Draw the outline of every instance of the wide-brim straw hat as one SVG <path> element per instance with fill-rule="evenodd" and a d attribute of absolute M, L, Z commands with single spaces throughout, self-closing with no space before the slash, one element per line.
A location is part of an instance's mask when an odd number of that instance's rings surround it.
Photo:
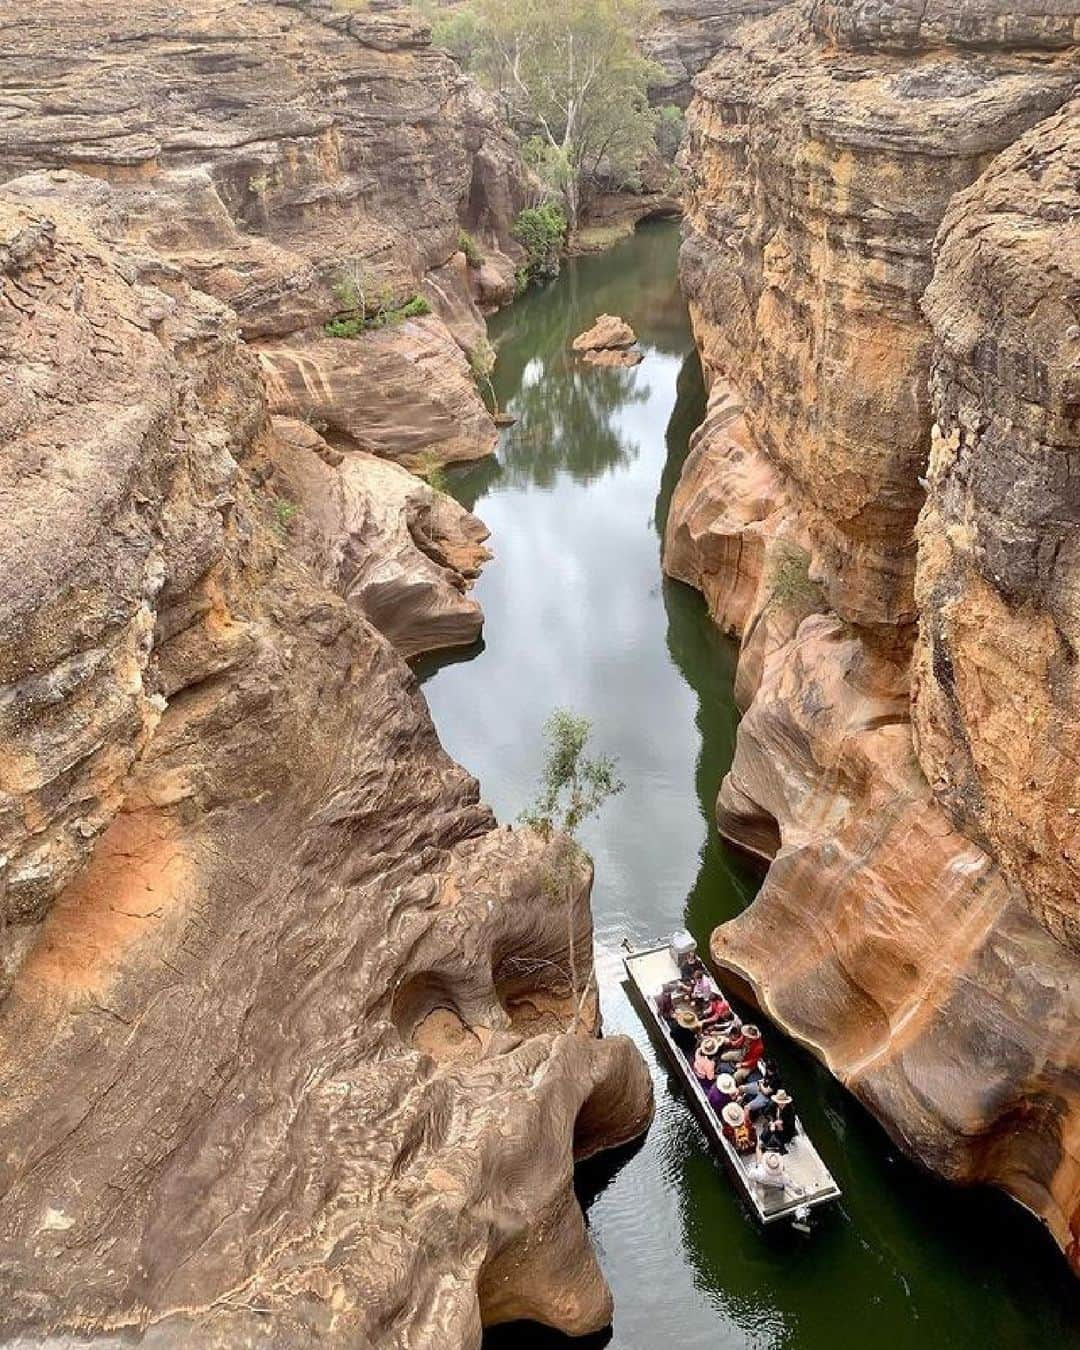
<path fill-rule="evenodd" d="M 745 1113 L 742 1107 L 736 1102 L 729 1102 L 724 1107 L 721 1114 L 724 1121 L 734 1127 L 743 1124 L 745 1120 Z"/>
<path fill-rule="evenodd" d="M 782 1087 L 774 1094 L 772 1099 L 775 1104 L 782 1106 L 791 1104 L 793 1099 L 790 1096 Z"/>
<path fill-rule="evenodd" d="M 761 1034 L 759 1028 L 753 1024 L 744 1024 L 742 1029 L 745 1036 L 749 1039 L 755 1039 L 759 1038 Z"/>
<path fill-rule="evenodd" d="M 713 1036 L 707 1036 L 702 1039 L 699 1048 L 700 1053 L 709 1058 L 715 1056 L 720 1047 L 717 1039 Z"/>
<path fill-rule="evenodd" d="M 767 1152 L 763 1155 L 765 1166 L 771 1170 L 778 1170 L 783 1166 L 783 1162 L 779 1153 L 773 1152 Z"/>
<path fill-rule="evenodd" d="M 720 1092 L 730 1096 L 735 1093 L 737 1086 L 734 1077 L 729 1073 L 721 1073 L 716 1079 L 716 1085 Z"/>
<path fill-rule="evenodd" d="M 699 1020 L 696 1014 L 690 1008 L 680 1008 L 675 1010 L 674 1017 L 676 1022 L 681 1026 L 688 1029 L 695 1029 L 699 1024 Z"/>

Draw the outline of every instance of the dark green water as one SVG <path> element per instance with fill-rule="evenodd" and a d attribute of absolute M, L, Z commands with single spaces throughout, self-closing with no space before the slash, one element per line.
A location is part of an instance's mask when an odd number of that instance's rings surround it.
<path fill-rule="evenodd" d="M 653 1068 L 657 1118 L 644 1144 L 630 1155 L 583 1168 L 578 1187 L 616 1306 L 614 1331 L 582 1344 L 524 1325 L 489 1333 L 485 1348 L 611 1345 L 621 1350 L 707 1347 L 900 1350 L 1079 1346 L 1080 1304 L 1064 1262 L 1038 1225 L 1000 1195 L 955 1191 L 933 1182 L 899 1157 L 880 1129 L 810 1058 L 772 1032 L 804 1120 L 846 1194 L 809 1240 L 789 1231 L 764 1234 L 748 1219 L 691 1113 L 669 1080 L 621 987 L 620 941 L 645 942 L 686 922 L 700 939 L 753 895 L 755 876 L 722 846 L 712 825 L 712 803 L 732 755 L 737 720 L 731 692 L 736 651 L 712 628 L 697 594 L 660 576 L 659 541 L 666 507 L 704 404 L 701 380 L 675 278 L 678 227 L 658 223 L 601 257 L 578 260 L 548 289 L 531 294 L 493 322 L 499 398 L 521 421 L 506 433 L 496 461 L 451 475 L 451 487 L 492 529 L 494 554 L 476 590 L 487 617 L 484 644 L 472 654 L 422 671 L 434 719 L 448 751 L 478 776 L 500 818 L 511 821 L 532 797 L 542 756 L 541 725 L 553 706 L 568 706 L 593 720 L 596 745 L 618 756 L 626 787 L 584 837 L 596 860 L 596 944 L 606 1031 L 632 1035 Z M 568 342 L 604 310 L 628 317 L 648 354 L 636 371 L 591 370 L 570 358 Z"/>

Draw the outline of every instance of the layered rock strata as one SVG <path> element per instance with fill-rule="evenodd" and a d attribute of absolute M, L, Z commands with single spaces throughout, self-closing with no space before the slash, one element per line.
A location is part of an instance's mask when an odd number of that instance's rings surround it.
<path fill-rule="evenodd" d="M 664 556 L 669 572 L 703 589 L 716 621 L 743 639 L 736 696 L 746 712 L 717 811 L 725 835 L 771 862 L 758 899 L 712 938 L 715 957 L 745 978 L 766 1008 L 828 1063 L 915 1156 L 954 1180 L 996 1182 L 1037 1213 L 1076 1262 L 1080 1219 L 1080 1006 L 1076 917 L 1078 826 L 1077 554 L 1077 258 L 1077 5 L 818 0 L 745 28 L 698 82 L 686 158 L 691 180 L 683 275 L 710 384 L 710 407 L 672 504 Z"/>
<path fill-rule="evenodd" d="M 693 80 L 725 45 L 740 24 L 775 11 L 789 0 L 662 0 L 642 41 L 644 51 L 664 71 L 664 79 L 651 90 L 651 96 L 656 103 L 675 103 L 685 108 L 691 99 Z"/>
<path fill-rule="evenodd" d="M 319 0 L 292 4 L 165 0 L 138 7 L 105 0 L 89 9 L 69 3 L 37 8 L 0 29 L 0 60 L 6 90 L 0 127 L 0 179 L 43 167 L 67 168 L 113 181 L 119 229 L 179 266 L 191 283 L 229 304 L 270 372 L 275 411 L 318 421 L 336 444 L 413 461 L 420 452 L 443 461 L 489 454 L 497 441 L 465 359 L 483 343 L 483 327 L 473 301 L 499 302 L 513 293 L 510 224 L 523 199 L 523 174 L 514 145 L 487 100 L 446 55 L 430 47 L 427 26 L 409 8 L 353 8 Z M 435 312 L 357 339 L 327 337 L 324 323 L 359 306 L 389 312 L 418 293 Z M 469 269 L 457 246 L 462 226 L 471 229 L 484 256 L 483 268 Z M 407 401 L 415 416 L 406 426 L 399 411 Z"/>
<path fill-rule="evenodd" d="M 426 646 L 446 598 L 434 576 L 477 565 L 481 530 L 389 465 L 342 457 L 308 426 L 270 420 L 255 358 L 241 341 L 236 315 L 155 253 L 104 238 L 124 195 L 84 177 L 35 175 L 0 193 L 0 406 L 3 423 L 0 625 L 5 980 L 0 1012 L 0 1336 L 26 1343 L 138 1336 L 158 1345 L 478 1345 L 482 1324 L 528 1315 L 575 1333 L 605 1325 L 611 1308 L 572 1189 L 573 1160 L 638 1133 L 649 1116 L 649 1075 L 627 1039 L 595 1039 L 595 1000 L 572 985 L 591 955 L 587 869 L 561 896 L 547 884 L 549 843 L 533 833 L 498 829 L 471 779 L 444 755 L 402 655 L 343 595 L 379 591 L 381 567 L 414 572 L 435 598 L 409 611 L 410 582 L 388 632 L 404 648 Z"/>

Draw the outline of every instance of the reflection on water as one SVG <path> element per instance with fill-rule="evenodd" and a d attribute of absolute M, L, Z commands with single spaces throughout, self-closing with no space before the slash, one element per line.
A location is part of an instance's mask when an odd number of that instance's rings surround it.
<path fill-rule="evenodd" d="M 686 1350 L 702 1347 L 917 1350 L 1075 1345 L 1076 1292 L 1063 1262 L 1035 1225 L 997 1194 L 962 1194 L 932 1182 L 899 1157 L 875 1123 L 808 1057 L 784 1043 L 780 1056 L 804 1118 L 846 1194 L 842 1206 L 807 1239 L 789 1230 L 762 1232 L 751 1222 L 648 1040 L 621 987 L 620 941 L 643 942 L 686 922 L 701 940 L 754 893 L 755 873 L 721 844 L 713 825 L 712 805 L 733 751 L 737 718 L 731 694 L 736 650 L 709 623 L 699 595 L 660 576 L 659 535 L 691 431 L 703 414 L 703 389 L 675 279 L 676 226 L 652 225 L 604 256 L 575 261 L 558 281 L 493 320 L 499 400 L 521 420 L 504 435 L 497 460 L 450 474 L 452 490 L 490 525 L 495 555 L 476 588 L 486 616 L 485 642 L 463 659 L 430 663 L 421 671 L 436 724 L 450 753 L 479 777 L 486 797 L 504 820 L 513 820 L 533 795 L 542 755 L 540 727 L 553 706 L 566 705 L 592 718 L 598 747 L 616 754 L 627 789 L 585 833 L 598 868 L 594 899 L 598 968 L 606 1030 L 632 1035 L 650 1062 L 657 1090 L 657 1118 L 643 1145 L 616 1159 L 598 1159 L 579 1170 L 578 1186 L 599 1257 L 617 1299 L 614 1333 L 574 1343 L 540 1328 L 512 1327 L 488 1333 L 485 1349 L 609 1345 L 615 1350 L 650 1350 L 669 1339 Z M 625 316 L 638 332 L 647 359 L 632 370 L 584 369 L 569 355 L 569 342 L 603 310 Z"/>

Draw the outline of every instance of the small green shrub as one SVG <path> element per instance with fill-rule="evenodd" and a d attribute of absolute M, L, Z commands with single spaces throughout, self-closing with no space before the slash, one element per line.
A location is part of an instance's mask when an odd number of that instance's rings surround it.
<path fill-rule="evenodd" d="M 297 504 L 284 497 L 279 496 L 274 499 L 273 509 L 275 525 L 279 532 L 284 535 L 291 533 L 299 508 Z"/>
<path fill-rule="evenodd" d="M 465 229 L 461 228 L 458 235 L 458 248 L 465 256 L 467 264 L 470 268 L 477 269 L 483 265 L 484 255 L 475 236 Z"/>
<path fill-rule="evenodd" d="M 510 232 L 526 250 L 525 272 L 527 284 L 532 281 L 557 276 L 559 269 L 560 257 L 567 233 L 567 220 L 561 209 L 553 203 L 546 203 L 540 206 L 527 208 L 520 212 Z"/>
<path fill-rule="evenodd" d="M 430 303 L 422 296 L 417 294 L 396 310 L 387 311 L 389 316 L 388 322 L 397 322 L 408 318 L 425 316 L 430 315 L 432 311 Z"/>
<path fill-rule="evenodd" d="M 804 550 L 790 543 L 782 543 L 776 547 L 771 562 L 769 577 L 770 597 L 773 601 L 793 607 L 802 607 L 810 611 L 822 604 L 823 596 L 820 585 L 809 576 L 810 555 Z"/>
<path fill-rule="evenodd" d="M 397 307 L 380 306 L 372 310 L 370 305 L 360 308 L 360 312 L 351 316 L 332 319 L 323 326 L 327 336 L 353 339 L 364 333 L 392 326 L 407 319 L 429 315 L 432 311 L 429 302 L 422 295 L 414 294 L 408 301 Z"/>
<path fill-rule="evenodd" d="M 484 336 L 468 354 L 469 365 L 479 392 L 490 412 L 495 413 L 499 411 L 498 400 L 494 388 L 492 377 L 496 362 L 496 352 L 489 340 Z"/>
<path fill-rule="evenodd" d="M 445 494 L 449 491 L 443 463 L 433 451 L 426 451 L 419 458 L 416 469 L 417 473 L 424 478 L 433 490 Z"/>
<path fill-rule="evenodd" d="M 654 136 L 657 148 L 662 157 L 669 162 L 673 161 L 680 147 L 685 131 L 685 117 L 682 109 L 676 105 L 668 104 L 657 109 L 654 126 Z"/>

